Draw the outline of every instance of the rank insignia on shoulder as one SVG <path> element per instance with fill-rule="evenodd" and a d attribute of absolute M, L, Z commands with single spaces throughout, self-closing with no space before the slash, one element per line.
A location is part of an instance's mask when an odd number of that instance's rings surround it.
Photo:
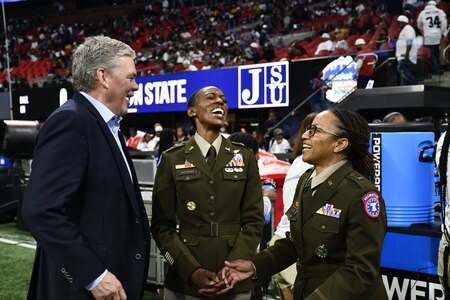
<path fill-rule="evenodd" d="M 363 196 L 361 200 L 363 201 L 365 213 L 370 217 L 373 218 L 378 218 L 380 214 L 380 204 L 379 195 L 375 192 L 368 192 Z"/>
<path fill-rule="evenodd" d="M 173 150 L 181 147 L 184 146 L 185 142 L 180 142 L 182 143 L 178 143 L 174 145 L 165 151 L 163 152 L 169 152 Z"/>

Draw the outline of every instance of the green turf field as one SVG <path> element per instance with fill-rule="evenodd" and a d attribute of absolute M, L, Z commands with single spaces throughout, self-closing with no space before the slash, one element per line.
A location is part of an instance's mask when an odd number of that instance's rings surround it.
<path fill-rule="evenodd" d="M 26 299 L 27 292 L 33 263 L 35 254 L 35 250 L 16 245 L 12 245 L 0 242 L 0 300 L 15 300 Z M 35 244 L 34 240 L 28 232 L 18 229 L 13 221 L 8 223 L 0 223 L 0 239 L 12 240 L 32 245 Z M 148 300 L 153 300 L 160 299 L 157 294 L 147 291 L 146 291 L 143 299 Z"/>

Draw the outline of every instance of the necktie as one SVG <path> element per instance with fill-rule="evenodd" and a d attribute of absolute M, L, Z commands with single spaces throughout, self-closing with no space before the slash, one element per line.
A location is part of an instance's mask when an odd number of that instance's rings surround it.
<path fill-rule="evenodd" d="M 206 157 L 207 159 L 207 163 L 211 170 L 213 169 L 215 163 L 216 157 L 216 150 L 214 146 L 211 146 L 208 151 Z"/>

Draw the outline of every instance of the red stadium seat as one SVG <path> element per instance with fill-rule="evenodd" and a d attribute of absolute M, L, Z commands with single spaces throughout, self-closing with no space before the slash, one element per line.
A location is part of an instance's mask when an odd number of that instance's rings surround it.
<path fill-rule="evenodd" d="M 358 51 L 358 50 L 355 46 L 351 46 L 348 51 L 349 54 L 357 53 Z"/>
<path fill-rule="evenodd" d="M 347 42 L 350 47 L 353 46 L 354 46 L 355 41 L 359 38 L 359 36 L 355 34 L 353 35 L 352 35 L 347 38 Z"/>
<path fill-rule="evenodd" d="M 324 50 L 320 50 L 317 55 L 315 55 L 316 57 L 323 56 L 328 56 L 330 53 L 331 52 L 325 49 Z"/>
<path fill-rule="evenodd" d="M 345 49 L 341 48 L 336 48 L 332 53 L 331 51 L 330 55 L 342 55 L 346 53 L 347 51 Z"/>

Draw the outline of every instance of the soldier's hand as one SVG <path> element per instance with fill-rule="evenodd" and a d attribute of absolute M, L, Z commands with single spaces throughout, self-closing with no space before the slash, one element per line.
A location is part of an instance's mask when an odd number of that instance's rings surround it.
<path fill-rule="evenodd" d="M 192 273 L 191 277 L 191 281 L 194 285 L 200 289 L 212 289 L 216 283 L 220 282 L 220 281 L 216 273 L 207 270 L 202 268 L 198 268 Z"/>
<path fill-rule="evenodd" d="M 233 288 L 236 283 L 244 280 L 250 277 L 255 274 L 254 266 L 250 260 L 244 260 L 240 259 L 232 262 L 225 261 L 225 266 L 222 271 L 221 275 L 224 279 L 225 282 L 229 288 Z"/>
<path fill-rule="evenodd" d="M 222 296 L 228 293 L 232 288 L 227 286 L 224 280 L 225 279 L 220 277 L 223 276 L 220 274 L 223 274 L 223 269 L 217 273 L 220 280 L 220 282 L 216 283 L 214 286 L 217 290 L 214 296 Z"/>
<path fill-rule="evenodd" d="M 126 300 L 127 296 L 122 286 L 120 281 L 111 272 L 107 272 L 105 276 L 95 288 L 91 290 L 91 292 L 95 299 L 107 299 L 122 300 Z"/>
<path fill-rule="evenodd" d="M 210 297 L 213 297 L 222 296 L 228 293 L 231 289 L 231 288 L 226 285 L 223 279 L 222 279 L 218 277 L 219 281 L 215 283 L 212 287 L 208 288 L 201 289 L 200 288 L 198 292 L 203 295 Z M 222 274 L 222 269 L 221 271 L 216 274 Z"/>

